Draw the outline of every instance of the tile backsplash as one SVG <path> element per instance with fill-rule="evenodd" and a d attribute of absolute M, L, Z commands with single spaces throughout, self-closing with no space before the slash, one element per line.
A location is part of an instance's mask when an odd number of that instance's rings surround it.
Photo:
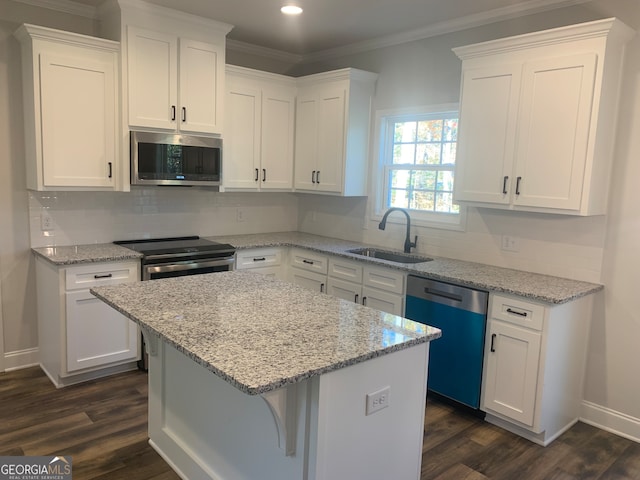
<path fill-rule="evenodd" d="M 30 235 L 32 247 L 80 244 L 105 243 L 116 240 L 190 235 L 210 236 L 232 234 L 286 231 L 296 230 L 298 217 L 296 195 L 286 193 L 221 193 L 202 188 L 168 187 L 145 188 L 134 188 L 129 192 L 29 192 Z M 43 229 L 43 214 L 51 219 L 50 231 Z"/>

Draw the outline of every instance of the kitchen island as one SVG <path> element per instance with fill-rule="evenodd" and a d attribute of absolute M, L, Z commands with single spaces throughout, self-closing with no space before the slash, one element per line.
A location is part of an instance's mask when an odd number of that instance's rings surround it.
<path fill-rule="evenodd" d="M 93 294 L 140 325 L 147 339 L 149 351 L 149 441 L 182 478 L 232 480 L 239 479 L 416 479 L 420 477 L 429 342 L 441 336 L 438 329 L 255 274 L 235 271 L 91 289 Z"/>

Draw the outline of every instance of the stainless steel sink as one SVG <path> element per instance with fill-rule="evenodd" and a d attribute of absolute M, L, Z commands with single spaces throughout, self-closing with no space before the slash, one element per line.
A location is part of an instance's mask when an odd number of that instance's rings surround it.
<path fill-rule="evenodd" d="M 408 253 L 394 252 L 375 248 L 358 248 L 346 251 L 353 254 L 399 263 L 411 264 L 428 262 L 434 260 L 431 258 Z"/>

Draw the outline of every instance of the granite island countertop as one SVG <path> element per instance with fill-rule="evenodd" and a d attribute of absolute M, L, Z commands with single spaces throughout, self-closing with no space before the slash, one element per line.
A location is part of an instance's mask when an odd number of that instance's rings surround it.
<path fill-rule="evenodd" d="M 154 335 L 169 343 L 195 361 L 247 394 L 261 394 L 325 373 L 439 338 L 441 334 L 439 329 L 323 294 L 312 292 L 302 287 L 245 271 L 234 271 L 141 282 L 132 284 L 91 288 L 92 293 Z"/>

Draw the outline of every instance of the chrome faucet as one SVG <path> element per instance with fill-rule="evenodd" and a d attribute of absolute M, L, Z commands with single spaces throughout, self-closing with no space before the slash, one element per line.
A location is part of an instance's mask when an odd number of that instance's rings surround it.
<path fill-rule="evenodd" d="M 404 253 L 410 253 L 412 247 L 416 247 L 417 241 L 417 236 L 416 234 L 414 242 L 410 242 L 410 234 L 411 222 L 409 213 L 403 209 L 394 207 L 389 209 L 384 215 L 379 225 L 379 229 L 385 230 L 387 218 L 391 212 L 396 211 L 400 211 L 405 215 L 407 219 L 407 223 L 406 236 L 404 244 Z"/>

